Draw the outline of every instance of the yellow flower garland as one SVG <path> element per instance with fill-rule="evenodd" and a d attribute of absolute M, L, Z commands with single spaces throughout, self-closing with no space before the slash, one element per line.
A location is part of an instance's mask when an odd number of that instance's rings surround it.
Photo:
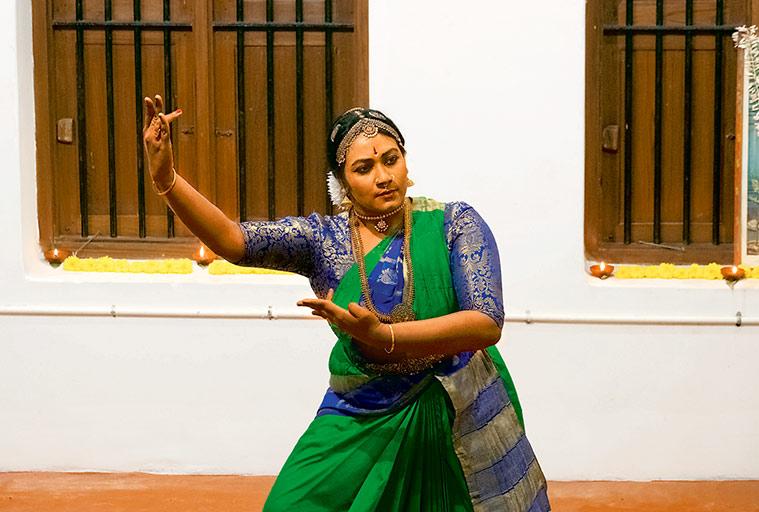
<path fill-rule="evenodd" d="M 188 274 L 193 272 L 192 260 L 186 258 L 161 260 L 129 261 L 125 259 L 115 259 L 108 257 L 81 259 L 71 255 L 62 264 L 64 271 L 87 272 L 135 273 L 160 274 Z M 620 265 L 612 275 L 618 279 L 695 279 L 722 280 L 721 265 L 713 263 L 704 266 L 693 264 L 687 267 L 678 267 L 673 264 L 663 263 L 657 265 L 644 266 L 634 265 Z M 252 267 L 241 267 L 222 260 L 216 260 L 209 265 L 208 273 L 212 275 L 230 275 L 247 274 L 270 275 L 295 275 L 288 272 Z M 745 272 L 745 278 L 759 279 L 759 266 L 755 267 L 739 265 Z"/>
<path fill-rule="evenodd" d="M 677 267 L 673 264 L 665 263 L 649 266 L 627 265 L 619 266 L 613 274 L 617 279 L 693 279 L 722 280 L 723 278 L 721 271 L 722 266 L 716 263 L 711 263 L 704 266 L 693 264 L 687 267 Z M 759 266 L 753 268 L 745 265 L 738 266 L 745 271 L 745 278 L 759 278 Z"/>
<path fill-rule="evenodd" d="M 136 261 L 129 262 L 127 259 L 115 259 L 108 257 L 79 259 L 81 258 L 70 256 L 63 263 L 63 269 L 67 271 L 92 272 L 130 273 L 167 274 L 188 274 L 193 272 L 191 259 L 180 259 L 154 260 Z"/>
<path fill-rule="evenodd" d="M 63 262 L 62 266 L 65 271 L 86 272 L 133 273 L 162 274 L 189 274 L 193 272 L 192 260 L 186 258 L 161 260 L 129 261 L 125 259 L 114 259 L 110 257 L 92 258 L 81 259 L 71 255 Z M 208 273 L 214 275 L 259 274 L 292 275 L 291 273 L 259 268 L 241 267 L 222 260 L 215 260 L 208 268 Z"/>
<path fill-rule="evenodd" d="M 293 273 L 268 269 L 252 267 L 244 267 L 238 266 L 223 260 L 215 260 L 209 265 L 208 270 L 209 274 L 216 275 L 252 274 L 284 275 L 294 275 Z"/>

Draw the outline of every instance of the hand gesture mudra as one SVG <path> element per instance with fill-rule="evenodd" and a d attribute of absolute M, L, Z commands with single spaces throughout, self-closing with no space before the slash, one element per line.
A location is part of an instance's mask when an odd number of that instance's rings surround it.
<path fill-rule="evenodd" d="M 148 97 L 145 98 L 146 113 L 143 128 L 143 140 L 148 162 L 148 167 L 154 186 L 166 191 L 172 183 L 174 162 L 170 133 L 170 124 L 182 114 L 180 109 L 168 114 L 163 114 L 163 101 L 160 95 L 156 95 L 154 100 Z"/>
<path fill-rule="evenodd" d="M 388 328 L 382 324 L 376 316 L 366 308 L 356 303 L 350 303 L 346 310 L 333 302 L 334 291 L 330 289 L 325 299 L 301 299 L 296 305 L 311 308 L 313 315 L 323 318 L 343 331 L 351 335 L 364 351 L 369 351 L 377 356 L 382 354 L 382 348 L 388 346 Z"/>

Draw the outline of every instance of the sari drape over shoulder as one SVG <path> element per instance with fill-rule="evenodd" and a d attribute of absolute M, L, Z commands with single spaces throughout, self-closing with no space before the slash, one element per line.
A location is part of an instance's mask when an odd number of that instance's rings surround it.
<path fill-rule="evenodd" d="M 496 348 L 462 353 L 428 366 L 401 373 L 381 371 L 357 351 L 350 336 L 333 326 L 337 340 L 330 357 L 330 386 L 314 420 L 291 453 L 275 483 L 264 510 L 351 511 L 390 510 L 415 511 L 550 511 L 545 479 L 524 432 L 521 409 L 512 380 Z M 464 203 L 443 203 L 416 197 L 412 204 L 412 232 L 410 250 L 414 268 L 415 297 L 413 306 L 417 319 L 433 318 L 461 310 L 482 311 L 501 327 L 503 320 L 500 268 L 496 246 L 490 230 L 474 209 Z M 272 223 L 242 223 L 247 255 L 242 263 L 294 271 L 307 276 L 317 296 L 324 297 L 330 288 L 335 289 L 334 302 L 342 307 L 364 300 L 351 248 L 347 214 L 325 217 L 314 214 L 306 218 L 288 218 Z M 387 237 L 365 256 L 372 300 L 383 313 L 402 301 L 406 272 L 403 263 L 402 230 Z"/>

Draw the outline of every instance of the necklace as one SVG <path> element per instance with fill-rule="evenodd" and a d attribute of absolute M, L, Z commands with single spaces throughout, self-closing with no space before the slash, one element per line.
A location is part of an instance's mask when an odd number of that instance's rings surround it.
<path fill-rule="evenodd" d="M 355 211 L 355 207 L 353 210 L 354 214 L 360 219 L 364 221 L 377 221 L 374 226 L 378 232 L 383 233 L 388 229 L 389 225 L 384 219 L 392 216 L 399 212 L 404 206 L 406 202 L 404 199 L 404 202 L 392 211 L 381 215 L 375 216 L 365 216 L 356 212 Z"/>
<path fill-rule="evenodd" d="M 384 323 L 393 323 L 411 321 L 417 319 L 413 310 L 414 294 L 414 284 L 413 267 L 410 252 L 410 241 L 412 224 L 411 219 L 411 202 L 406 198 L 401 206 L 404 207 L 404 234 L 403 261 L 405 277 L 403 299 L 402 303 L 395 306 L 388 315 L 379 312 L 372 301 L 365 264 L 363 247 L 357 219 L 358 215 L 351 209 L 352 216 L 349 222 L 354 255 L 358 268 L 362 291 L 365 301 L 365 306 Z M 407 375 L 414 374 L 427 370 L 446 358 L 442 355 L 428 355 L 415 358 L 407 358 L 397 362 L 389 363 L 378 363 L 366 362 L 362 365 L 371 373 L 393 375 L 402 374 Z"/>
<path fill-rule="evenodd" d="M 404 285 L 403 302 L 394 307 L 389 314 L 383 314 L 376 309 L 371 296 L 366 269 L 364 251 L 357 218 L 363 218 L 352 209 L 352 217 L 350 221 L 351 240 L 358 269 L 361 285 L 366 307 L 384 323 L 395 323 L 415 320 L 415 314 L 413 310 L 414 293 L 414 286 L 413 267 L 410 252 L 411 222 L 411 205 L 409 200 L 405 199 L 401 206 L 393 212 L 384 215 L 388 216 L 404 208 L 404 230 L 403 263 L 404 269 L 407 274 Z"/>

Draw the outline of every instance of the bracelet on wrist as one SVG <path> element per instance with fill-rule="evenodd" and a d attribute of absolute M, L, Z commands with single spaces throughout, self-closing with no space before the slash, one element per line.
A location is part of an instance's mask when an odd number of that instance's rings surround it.
<path fill-rule="evenodd" d="M 172 168 L 173 177 L 171 183 L 165 191 L 159 191 L 155 182 L 155 181 L 151 180 L 152 187 L 155 193 L 160 196 L 163 196 L 169 193 L 173 189 L 176 184 L 177 180 L 177 174 L 176 169 Z"/>
<path fill-rule="evenodd" d="M 395 338 L 394 331 L 392 325 L 393 324 L 386 324 L 388 327 L 390 332 L 391 338 L 391 344 L 390 349 L 384 348 L 385 352 L 389 354 L 393 352 L 395 347 Z"/>

